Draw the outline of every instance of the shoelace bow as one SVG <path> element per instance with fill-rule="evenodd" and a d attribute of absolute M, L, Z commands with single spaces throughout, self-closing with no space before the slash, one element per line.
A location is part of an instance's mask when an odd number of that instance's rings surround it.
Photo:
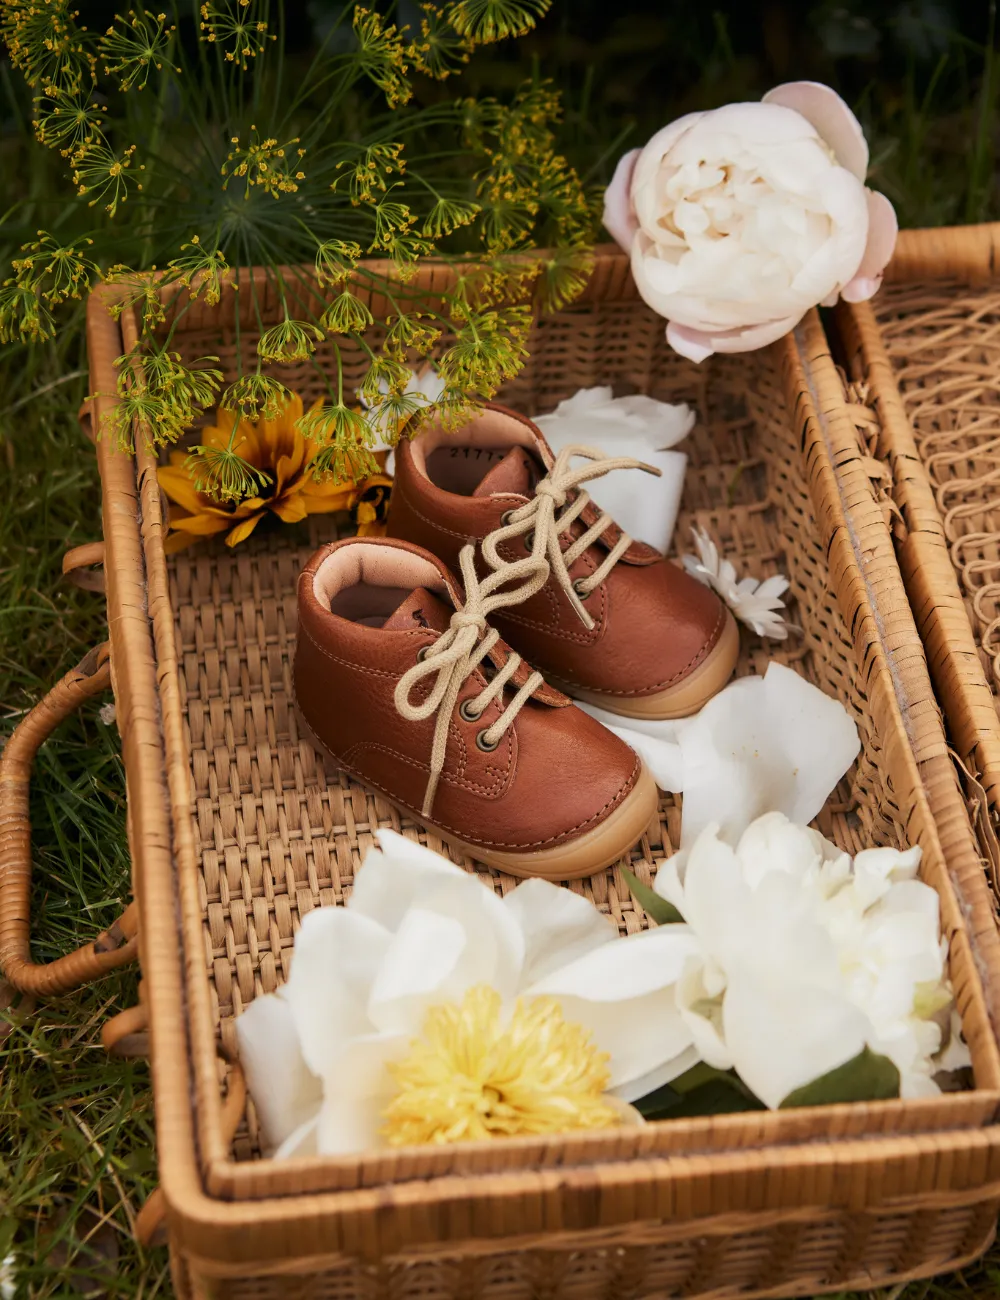
<path fill-rule="evenodd" d="M 465 593 L 465 605 L 452 615 L 449 626 L 434 643 L 423 649 L 416 664 L 399 679 L 394 694 L 396 709 L 405 720 L 418 721 L 436 715 L 430 762 L 430 775 L 425 792 L 422 815 L 430 814 L 444 764 L 449 728 L 461 687 L 499 640 L 499 633 L 486 624 L 490 612 L 525 600 L 543 587 L 549 576 L 548 563 L 533 554 L 518 562 L 503 562 L 503 567 L 480 581 L 475 572 L 473 546 L 464 547 L 459 557 Z M 533 671 L 493 724 L 479 732 L 476 743 L 487 752 L 496 748 L 526 701 L 545 680 L 539 672 Z M 479 716 L 493 700 L 498 700 L 522 662 L 521 657 L 511 650 L 504 665 L 477 695 L 462 705 L 467 721 Z M 432 676 L 435 680 L 427 698 L 415 704 L 410 698 L 415 687 Z M 524 578 L 521 586 L 502 591 L 497 588 Z"/>
<path fill-rule="evenodd" d="M 563 551 L 559 537 L 591 502 L 591 497 L 580 485 L 617 469 L 638 469 L 660 477 L 659 468 L 629 457 L 611 457 L 596 448 L 580 445 L 568 445 L 559 452 L 550 471 L 536 486 L 534 499 L 504 514 L 500 528 L 487 535 L 482 544 L 483 554 L 493 569 L 500 574 L 511 565 L 497 553 L 498 543 L 531 533 L 529 544 L 532 558 L 543 558 L 588 630 L 595 626 L 582 601 L 606 578 L 633 540 L 623 532 L 598 568 L 586 578 L 573 580 L 569 572 L 571 567 L 614 521 L 607 512 L 602 512 L 596 522 Z M 573 469 L 569 464 L 574 457 L 584 458 L 588 463 Z M 575 490 L 575 498 L 561 514 L 557 514 Z"/>

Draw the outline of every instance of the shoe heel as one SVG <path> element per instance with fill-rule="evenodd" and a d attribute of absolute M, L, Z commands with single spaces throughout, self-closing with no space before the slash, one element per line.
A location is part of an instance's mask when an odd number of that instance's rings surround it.
<path fill-rule="evenodd" d="M 293 711 L 296 721 L 297 735 L 300 742 L 304 740 L 311 746 L 315 753 L 329 773 L 345 771 L 340 762 L 324 743 L 318 737 L 306 719 L 296 699 L 293 703 Z"/>

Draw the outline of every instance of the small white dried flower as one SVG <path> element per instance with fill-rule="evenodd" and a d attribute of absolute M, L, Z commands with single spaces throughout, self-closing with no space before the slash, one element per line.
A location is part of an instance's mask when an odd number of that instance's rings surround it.
<path fill-rule="evenodd" d="M 785 575 L 775 575 L 762 581 L 752 577 L 737 578 L 736 570 L 731 561 L 722 558 L 716 544 L 704 529 L 691 528 L 698 556 L 684 555 L 681 560 L 687 572 L 704 584 L 715 590 L 739 619 L 759 635 L 773 639 L 787 639 L 789 627 L 780 611 L 785 609 L 785 603 L 781 598 L 790 585 Z"/>

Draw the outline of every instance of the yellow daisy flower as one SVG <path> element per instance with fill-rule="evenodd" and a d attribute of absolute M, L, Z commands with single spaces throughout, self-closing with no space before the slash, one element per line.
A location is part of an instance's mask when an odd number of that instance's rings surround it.
<path fill-rule="evenodd" d="M 502 1017 L 500 994 L 485 985 L 469 989 L 461 1003 L 434 1007 L 426 1015 L 423 1038 L 413 1043 L 407 1058 L 387 1066 L 401 1089 L 385 1110 L 382 1134 L 391 1146 L 430 1142 L 439 1144 L 495 1137 L 611 1127 L 622 1122 L 620 1110 L 603 1094 L 609 1080 L 606 1053 L 599 1052 L 585 1029 L 564 1020 L 558 1001 L 543 997 L 518 1002 L 508 1021 Z"/>
<path fill-rule="evenodd" d="M 255 495 L 235 503 L 221 503 L 197 489 L 187 464 L 188 452 L 172 451 L 169 465 L 158 469 L 158 481 L 171 503 L 165 551 L 174 553 L 203 537 L 226 533 L 226 544 L 232 548 L 247 538 L 269 511 L 286 523 L 300 522 L 309 515 L 359 507 L 359 536 L 381 533 L 378 509 L 391 487 L 391 479 L 384 475 L 373 475 L 356 483 L 317 481 L 308 473 L 318 447 L 295 427 L 304 412 L 300 396 L 294 395 L 276 420 L 238 420 L 233 448 L 247 463 L 268 475 L 270 482 Z M 202 430 L 201 444 L 211 448 L 226 448 L 238 415 L 220 408 L 216 413 L 216 423 Z"/>

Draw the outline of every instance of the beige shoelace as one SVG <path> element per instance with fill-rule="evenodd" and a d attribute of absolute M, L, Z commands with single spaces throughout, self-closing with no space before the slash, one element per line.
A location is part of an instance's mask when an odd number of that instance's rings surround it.
<path fill-rule="evenodd" d="M 632 539 L 623 532 L 598 568 L 586 578 L 573 580 L 569 572 L 571 567 L 614 521 L 608 513 L 602 512 L 596 522 L 563 552 L 559 537 L 592 501 L 582 484 L 618 469 L 639 469 L 657 476 L 662 474 L 658 468 L 628 457 L 610 457 L 598 449 L 581 445 L 568 445 L 559 452 L 549 473 L 538 483 L 532 500 L 506 513 L 500 528 L 487 535 L 482 544 L 483 554 L 497 575 L 502 574 L 512 566 L 497 553 L 498 543 L 526 535 L 532 558 L 544 559 L 587 629 L 594 628 L 594 622 L 582 602 L 599 586 L 632 543 Z M 569 463 L 575 457 L 584 458 L 588 463 L 573 469 Z M 575 490 L 575 498 L 561 514 L 557 514 Z"/>
<path fill-rule="evenodd" d="M 464 607 L 453 614 L 448 628 L 419 655 L 417 663 L 400 678 L 393 697 L 399 714 L 408 721 L 420 721 L 436 714 L 428 781 L 422 810 L 424 817 L 430 814 L 444 764 L 449 728 L 462 685 L 499 640 L 499 633 L 486 624 L 490 612 L 525 600 L 543 587 L 549 575 L 548 563 L 533 554 L 515 563 L 507 563 L 480 582 L 474 568 L 474 549 L 470 544 L 461 551 L 460 563 L 465 593 Z M 486 752 L 494 751 L 526 701 L 545 681 L 540 673 L 533 671 L 494 723 L 477 734 L 477 745 Z M 479 716 L 493 700 L 498 699 L 523 660 L 511 651 L 504 665 L 476 697 L 463 702 L 462 715 L 467 721 Z M 414 688 L 430 676 L 436 678 L 427 699 L 415 704 L 410 698 Z M 500 592 L 497 588 L 523 578 L 522 585 Z"/>

